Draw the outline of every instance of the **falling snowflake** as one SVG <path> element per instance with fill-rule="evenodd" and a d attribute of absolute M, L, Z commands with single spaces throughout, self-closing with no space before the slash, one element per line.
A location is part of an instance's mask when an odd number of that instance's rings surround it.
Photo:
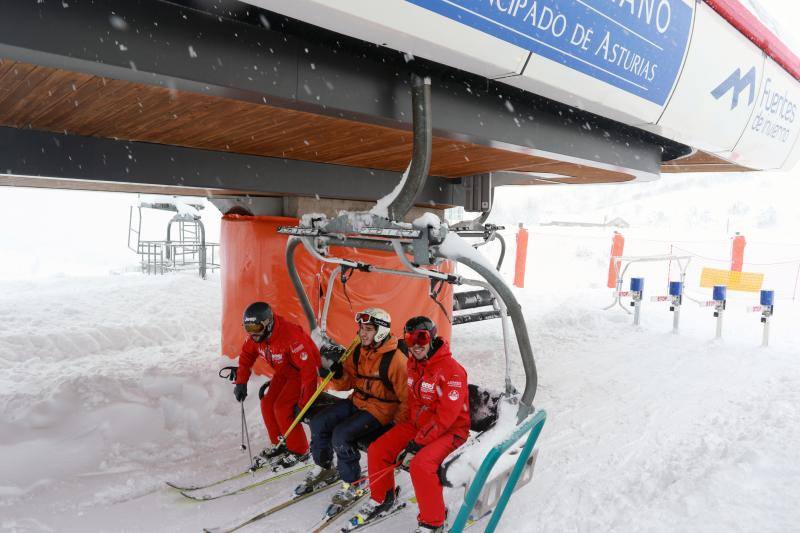
<path fill-rule="evenodd" d="M 121 31 L 125 31 L 128 29 L 128 25 L 126 21 L 121 17 L 115 14 L 109 15 L 109 21 L 112 27 L 117 30 Z"/>

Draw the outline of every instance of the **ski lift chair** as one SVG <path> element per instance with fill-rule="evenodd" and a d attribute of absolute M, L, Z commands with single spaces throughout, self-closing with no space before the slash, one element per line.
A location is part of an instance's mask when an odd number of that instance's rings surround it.
<path fill-rule="evenodd" d="M 490 292 L 499 310 L 504 340 L 505 368 L 505 391 L 500 395 L 470 386 L 470 409 L 481 407 L 472 425 L 482 438 L 474 438 L 477 443 L 497 442 L 488 449 L 478 469 L 462 484 L 467 488 L 464 500 L 450 531 L 461 532 L 471 518 L 492 514 L 484 531 L 494 531 L 513 492 L 531 478 L 536 455 L 533 448 L 546 420 L 546 412 L 534 410 L 533 403 L 538 381 L 535 363 L 522 310 L 513 293 L 494 267 L 486 263 L 477 251 L 444 225 L 422 223 L 414 227 L 398 222 L 403 219 L 424 184 L 430 165 L 432 134 L 430 111 L 430 80 L 413 75 L 411 85 L 413 130 L 412 160 L 402 185 L 387 209 L 388 217 L 369 212 L 352 218 L 346 212 L 331 220 L 326 217 L 305 219 L 296 227 L 280 227 L 277 232 L 288 235 L 285 263 L 310 329 L 324 338 L 332 285 L 341 269 L 356 269 L 362 272 L 404 276 L 427 279 L 432 282 L 475 286 Z M 294 253 L 302 245 L 316 260 L 337 265 L 328 283 L 326 299 L 319 325 L 294 263 Z M 402 269 L 385 268 L 335 256 L 331 252 L 331 247 L 377 250 L 396 253 Z M 525 387 L 521 395 L 513 386 L 510 376 L 510 317 L 526 377 Z M 438 271 L 436 267 L 446 260 L 463 264 L 483 279 L 470 279 Z M 517 408 L 514 429 L 498 424 L 500 409 Z M 448 471 L 470 454 L 461 451 L 445 464 L 444 479 L 448 480 Z M 502 471 L 490 481 L 489 476 L 497 463 L 501 461 Z M 516 445 L 524 437 L 522 448 Z M 482 453 L 482 448 L 470 448 Z"/>

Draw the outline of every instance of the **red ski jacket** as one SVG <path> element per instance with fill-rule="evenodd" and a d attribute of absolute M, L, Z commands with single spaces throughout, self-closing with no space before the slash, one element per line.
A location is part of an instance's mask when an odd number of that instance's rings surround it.
<path fill-rule="evenodd" d="M 453 358 L 447 341 L 438 337 L 435 342 L 435 352 L 426 360 L 418 361 L 409 353 L 407 366 L 409 390 L 408 397 L 408 419 L 418 430 L 413 440 L 422 447 L 446 434 L 456 435 L 466 440 L 469 434 L 470 418 L 467 374 L 464 368 Z"/>
<path fill-rule="evenodd" d="M 236 383 L 246 383 L 251 375 L 251 369 L 256 360 L 260 357 L 273 367 L 276 377 L 280 376 L 287 380 L 297 380 L 301 381 L 299 405 L 304 406 L 316 390 L 318 371 L 321 362 L 318 349 L 307 333 L 299 326 L 275 314 L 273 330 L 268 340 L 257 343 L 248 335 L 240 352 Z"/>

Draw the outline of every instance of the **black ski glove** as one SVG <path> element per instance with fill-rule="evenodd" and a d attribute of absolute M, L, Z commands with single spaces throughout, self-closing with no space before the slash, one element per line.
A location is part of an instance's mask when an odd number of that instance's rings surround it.
<path fill-rule="evenodd" d="M 241 384 L 236 384 L 234 387 L 234 393 L 235 399 L 239 402 L 243 402 L 247 396 L 247 386 L 246 382 Z"/>
<path fill-rule="evenodd" d="M 413 440 L 407 444 L 404 450 L 399 453 L 396 459 L 395 464 L 399 467 L 407 470 L 409 469 L 411 460 L 413 459 L 415 455 L 422 447 Z"/>
<path fill-rule="evenodd" d="M 320 351 L 322 365 L 318 372 L 321 377 L 327 377 L 329 371 L 333 372 L 333 377 L 337 379 L 342 377 L 343 373 L 343 365 L 339 361 L 345 352 L 345 348 L 343 346 L 333 343 L 335 344 L 328 344 L 323 346 Z"/>
<path fill-rule="evenodd" d="M 325 367 L 323 362 L 323 366 L 319 367 L 319 375 L 324 378 L 327 377 L 330 372 L 333 372 L 333 378 L 338 379 L 342 377 L 343 373 L 343 364 L 337 361 L 330 364 L 328 368 Z"/>
<path fill-rule="evenodd" d="M 326 361 L 330 363 L 337 362 L 339 361 L 346 350 L 343 346 L 338 344 L 332 343 L 323 346 L 320 350 L 320 354 L 323 361 L 323 365 L 325 365 Z"/>

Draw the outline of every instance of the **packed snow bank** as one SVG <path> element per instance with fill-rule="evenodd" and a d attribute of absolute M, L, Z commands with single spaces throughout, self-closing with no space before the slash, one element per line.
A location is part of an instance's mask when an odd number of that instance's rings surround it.
<path fill-rule="evenodd" d="M 642 328 L 633 328 L 630 317 L 619 310 L 601 312 L 610 291 L 577 291 L 568 296 L 529 290 L 523 300 L 539 369 L 540 385 L 535 404 L 550 414 L 539 442 L 541 450 L 533 482 L 513 498 L 507 514 L 535 523 L 538 531 L 590 530 L 655 531 L 693 530 L 714 531 L 784 531 L 800 517 L 794 502 L 800 494 L 800 456 L 796 444 L 800 442 L 800 370 L 794 362 L 800 354 L 797 334 L 791 324 L 800 317 L 797 307 L 784 306 L 784 315 L 773 322 L 773 347 L 759 349 L 759 318 L 735 312 L 726 317 L 725 340 L 713 342 L 714 320 L 698 307 L 685 307 L 680 335 L 669 334 L 672 315 L 654 305 L 645 309 Z M 477 353 L 473 347 L 483 341 L 487 363 L 469 357 L 470 378 L 484 379 L 501 358 L 489 349 L 498 342 L 479 331 L 454 339 L 454 354 Z M 521 382 L 521 369 L 515 360 L 517 383 Z M 512 522 L 507 521 L 506 530 L 513 531 Z"/>
<path fill-rule="evenodd" d="M 135 485 L 152 490 L 160 482 L 145 471 L 190 455 L 213 444 L 227 412 L 231 410 L 229 392 L 218 386 L 216 372 L 219 362 L 219 283 L 215 280 L 203 281 L 192 275 L 153 277 L 130 275 L 99 278 L 65 278 L 33 282 L 7 282 L 0 285 L 0 358 L 5 370 L 0 376 L 0 455 L 0 492 L 10 495 L 34 497 L 49 484 L 51 491 L 90 476 L 131 470 Z M 131 492 L 124 490 L 116 496 L 130 497 Z"/>
<path fill-rule="evenodd" d="M 548 410 L 534 480 L 513 496 L 500 530 L 517 532 L 520 519 L 536 530 L 652 531 L 787 531 L 800 519 L 800 484 L 800 377 L 796 307 L 784 304 L 773 322 L 773 347 L 759 349 L 760 327 L 755 316 L 729 313 L 723 342 L 712 342 L 714 323 L 701 308 L 685 308 L 681 335 L 671 335 L 670 313 L 654 305 L 646 307 L 638 330 L 621 310 L 602 312 L 610 291 L 577 287 L 555 291 L 544 287 L 519 291 L 537 358 L 540 386 L 534 405 Z M 248 463 L 239 449 L 239 413 L 228 383 L 216 377 L 217 368 L 230 362 L 219 358 L 219 280 L 203 281 L 189 275 L 150 277 L 131 275 L 10 283 L 0 285 L 0 358 L 8 370 L 0 378 L 0 452 L 5 460 L 0 465 L 0 525 L 12 531 L 60 531 L 115 530 L 123 520 L 131 531 L 193 531 L 259 510 L 286 497 L 296 480 L 231 498 L 194 506 L 163 486 L 165 480 L 197 479 L 236 471 Z M 468 370 L 470 381 L 496 390 L 503 387 L 500 323 L 490 321 L 454 328 L 453 352 Z M 298 512 L 273 516 L 262 526 L 278 531 L 306 531 L 326 506 L 325 496 L 310 501 Z M 259 383 L 252 383 L 246 406 L 254 450 L 266 440 L 254 395 Z M 524 383 L 521 362 L 514 356 L 511 370 L 517 387 Z M 446 496 L 456 509 L 464 491 L 453 489 Z M 409 523 L 386 524 L 385 532 L 408 531 Z"/>

